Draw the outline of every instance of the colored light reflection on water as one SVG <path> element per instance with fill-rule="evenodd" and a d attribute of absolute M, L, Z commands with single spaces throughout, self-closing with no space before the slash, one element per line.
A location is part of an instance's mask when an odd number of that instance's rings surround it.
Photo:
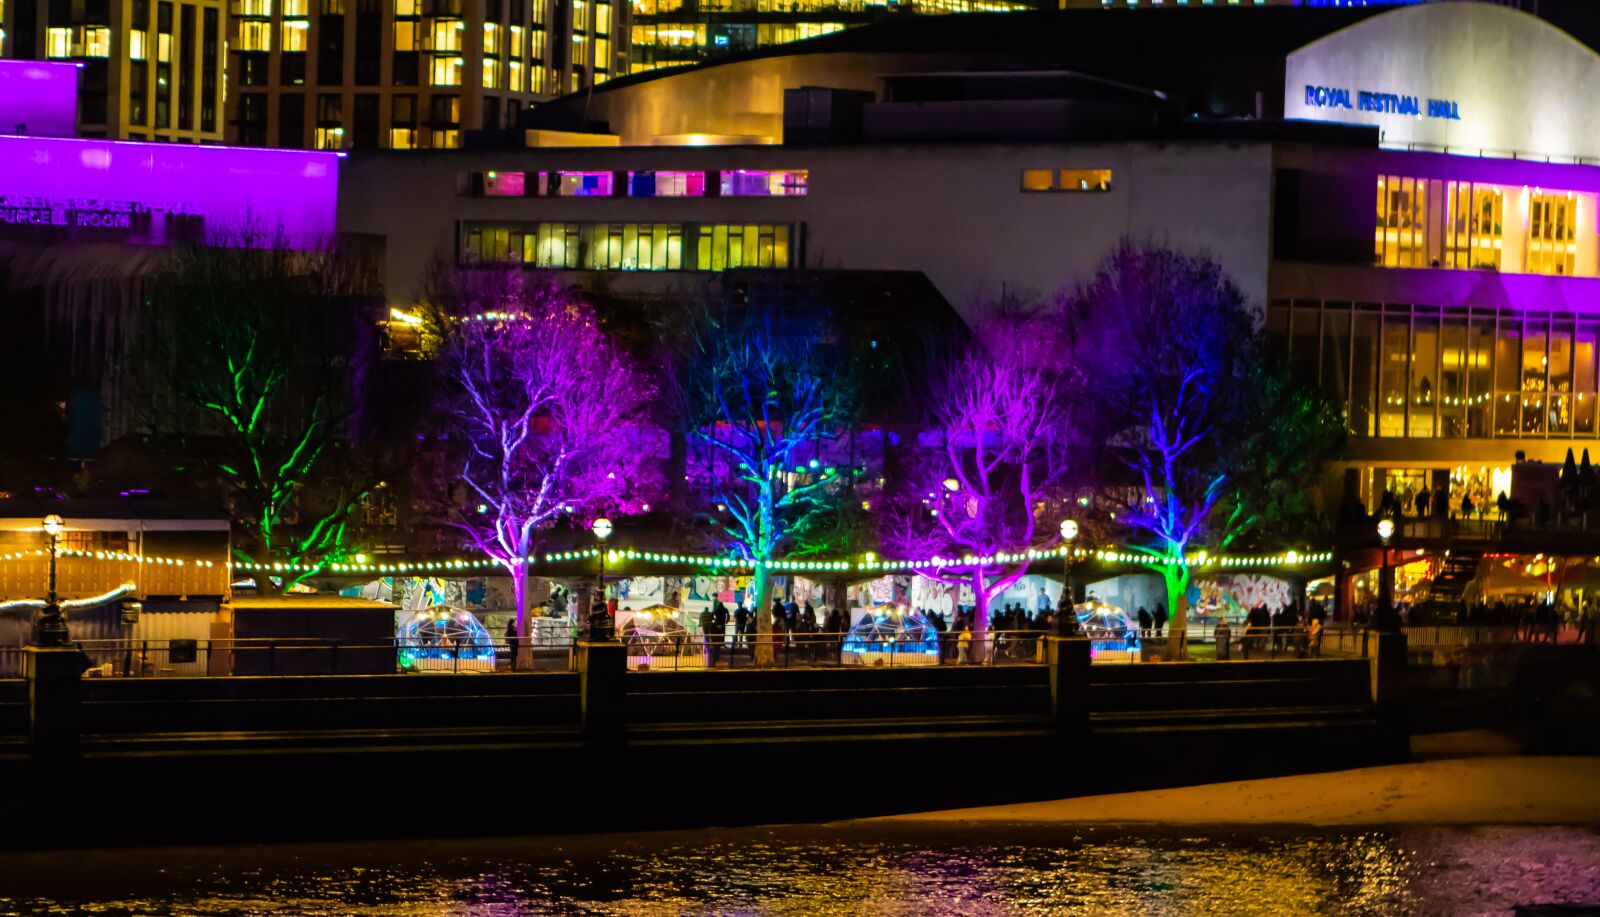
<path fill-rule="evenodd" d="M 382 915 L 386 917 L 552 914 L 630 915 L 683 914 L 883 915 L 1138 914 L 1507 914 L 1516 903 L 1600 902 L 1600 834 L 1577 828 L 1418 828 L 1393 830 L 1133 835 L 1114 830 L 898 829 L 782 828 L 560 838 L 168 849 L 0 856 L 0 914 L 89 913 L 104 915 Z"/>

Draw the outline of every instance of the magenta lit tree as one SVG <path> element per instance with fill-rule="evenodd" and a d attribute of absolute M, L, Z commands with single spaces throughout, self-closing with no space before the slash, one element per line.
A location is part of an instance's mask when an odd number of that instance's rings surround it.
<path fill-rule="evenodd" d="M 1265 405 L 1258 387 L 1259 341 L 1255 320 L 1242 293 L 1213 261 L 1158 248 L 1143 248 L 1125 243 L 1108 257 L 1093 278 L 1068 298 L 1076 358 L 1090 381 L 1088 417 L 1096 423 L 1097 435 L 1135 486 L 1103 489 L 1101 499 L 1114 505 L 1115 520 L 1131 534 L 1130 549 L 1147 557 L 1149 569 L 1163 579 L 1170 618 L 1169 658 L 1181 658 L 1185 650 L 1187 602 L 1193 556 L 1203 547 L 1226 545 L 1239 518 L 1221 510 L 1242 468 L 1233 444 L 1275 422 L 1259 413 Z"/>
<path fill-rule="evenodd" d="M 457 275 L 441 299 L 439 366 L 445 380 L 447 421 L 463 441 L 458 475 L 467 492 L 466 505 L 454 508 L 449 520 L 477 548 L 504 566 L 512 580 L 519 634 L 527 635 L 527 561 L 539 547 L 539 532 L 569 518 L 582 525 L 599 514 L 634 511 L 645 498 L 655 471 L 648 463 L 642 417 L 649 390 L 633 366 L 599 328 L 593 310 L 552 284 L 524 279 L 521 274 Z"/>
<path fill-rule="evenodd" d="M 930 373 L 933 389 L 928 404 L 928 420 L 899 493 L 882 519 L 882 545 L 898 559 L 937 562 L 916 566 L 917 572 L 948 585 L 970 587 L 974 597 L 973 630 L 980 653 L 992 601 L 1028 573 L 1028 561 L 1003 562 L 996 555 L 1054 546 L 1061 519 L 1041 517 L 1069 468 L 1072 400 L 1076 375 L 1062 358 L 1059 324 L 1038 317 L 998 319 L 980 326 L 972 341 Z"/>

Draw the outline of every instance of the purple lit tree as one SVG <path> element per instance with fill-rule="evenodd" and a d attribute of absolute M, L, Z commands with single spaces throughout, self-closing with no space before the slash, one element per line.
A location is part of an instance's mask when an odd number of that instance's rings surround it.
<path fill-rule="evenodd" d="M 468 495 L 464 506 L 453 507 L 448 519 L 474 547 L 498 561 L 511 576 L 519 633 L 527 635 L 527 563 L 539 546 L 539 532 L 569 518 L 581 522 L 605 513 L 634 511 L 646 499 L 654 476 L 640 419 L 650 392 L 638 372 L 599 328 L 593 310 L 551 283 L 526 279 L 519 273 L 455 274 L 435 296 L 435 316 L 447 422 L 462 441 L 459 478 Z"/>
<path fill-rule="evenodd" d="M 973 627 L 976 646 L 981 653 L 992 601 L 1028 573 L 1026 549 L 1054 547 L 1061 520 L 1041 517 L 1069 468 L 1073 395 L 1077 387 L 1076 374 L 1064 359 L 1058 324 L 1041 317 L 1008 317 L 981 324 L 971 341 L 928 373 L 933 388 L 923 432 L 897 495 L 882 518 L 881 542 L 898 559 L 940 561 L 916 567 L 917 572 L 945 584 L 971 587 L 975 603 Z M 1024 559 L 1007 562 L 996 556 L 1022 550 Z"/>
<path fill-rule="evenodd" d="M 1092 279 L 1066 298 L 1077 361 L 1086 374 L 1095 437 L 1132 478 L 1132 487 L 1103 487 L 1100 497 L 1164 584 L 1171 623 L 1170 659 L 1183 657 L 1192 558 L 1200 549 L 1224 547 L 1282 513 L 1304 507 L 1270 497 L 1282 477 L 1308 481 L 1339 441 L 1338 418 L 1312 395 L 1267 370 L 1256 320 L 1243 295 L 1215 262 L 1174 252 L 1124 243 L 1106 259 Z"/>
<path fill-rule="evenodd" d="M 851 366 L 824 315 L 809 308 L 756 310 L 706 312 L 695 335 L 695 364 L 688 374 L 689 438 L 705 457 L 704 496 L 718 543 L 752 563 L 753 606 L 757 624 L 756 664 L 773 664 L 773 646 L 763 636 L 771 633 L 770 590 L 771 563 L 784 552 L 805 549 L 804 533 L 824 527 L 848 489 L 846 476 L 828 457 L 855 418 L 857 392 Z"/>

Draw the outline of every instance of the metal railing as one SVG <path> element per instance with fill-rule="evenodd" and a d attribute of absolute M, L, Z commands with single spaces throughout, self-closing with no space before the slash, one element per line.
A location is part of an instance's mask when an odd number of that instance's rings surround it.
<path fill-rule="evenodd" d="M 537 639 L 533 642 L 392 640 L 357 642 L 310 638 L 251 638 L 208 640 L 163 639 L 159 640 L 114 639 L 77 641 L 87 660 L 86 677 L 129 678 L 172 677 L 216 677 L 232 675 L 301 675 L 419 673 L 460 673 L 508 671 L 571 672 L 573 645 L 571 639 Z"/>
<path fill-rule="evenodd" d="M 994 631 L 970 635 L 966 641 L 947 631 L 918 637 L 901 634 L 875 639 L 866 635 L 838 632 L 728 633 L 719 640 L 694 631 L 671 635 L 624 634 L 620 638 L 628 648 L 628 669 L 639 672 L 758 668 L 922 667 L 926 666 L 1043 664 L 1045 634 L 1037 631 Z"/>

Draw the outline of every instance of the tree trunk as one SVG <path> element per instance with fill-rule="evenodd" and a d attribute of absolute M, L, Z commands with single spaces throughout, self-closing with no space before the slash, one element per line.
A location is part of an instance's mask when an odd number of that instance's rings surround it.
<path fill-rule="evenodd" d="M 532 668 L 532 644 L 527 607 L 527 564 L 518 562 L 509 565 L 513 592 L 516 620 L 516 628 L 519 640 L 513 661 L 514 668 L 519 671 L 526 671 Z"/>
<path fill-rule="evenodd" d="M 1190 570 L 1185 564 L 1163 565 L 1162 574 L 1166 588 L 1169 616 L 1167 624 L 1167 639 L 1164 658 L 1170 661 L 1179 661 L 1187 658 L 1187 589 L 1190 579 Z"/>
<path fill-rule="evenodd" d="M 986 588 L 986 576 L 979 570 L 972 574 L 974 597 L 974 612 L 972 624 L 972 640 L 969 661 L 975 663 L 984 662 L 988 653 L 987 638 L 990 617 L 989 612 L 990 598 Z"/>
<path fill-rule="evenodd" d="M 755 667 L 771 667 L 776 665 L 776 655 L 772 627 L 772 616 L 768 599 L 770 591 L 770 570 L 765 560 L 758 560 L 755 564 L 752 577 L 753 612 L 756 628 L 754 660 Z"/>

